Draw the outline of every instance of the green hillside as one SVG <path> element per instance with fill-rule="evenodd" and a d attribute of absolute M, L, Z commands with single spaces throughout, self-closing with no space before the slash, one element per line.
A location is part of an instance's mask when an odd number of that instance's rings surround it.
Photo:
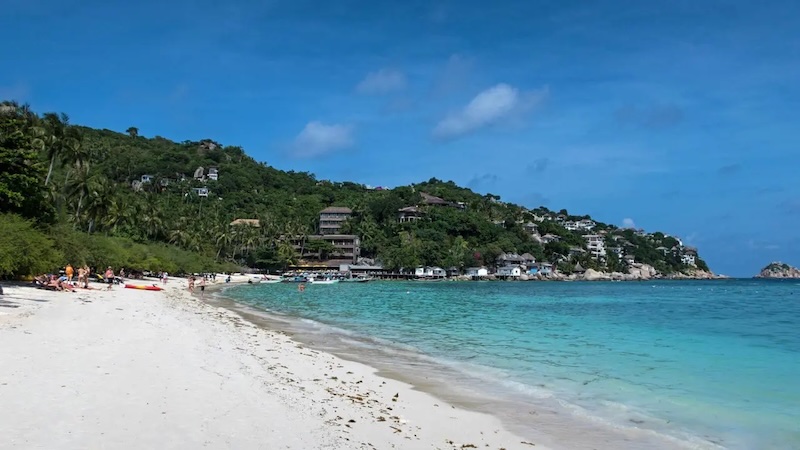
<path fill-rule="evenodd" d="M 361 237 L 361 257 L 382 261 L 385 268 L 396 269 L 426 265 L 461 268 L 493 264 L 500 253 L 532 254 L 537 260 L 553 262 L 566 271 L 578 263 L 585 268 L 625 270 L 625 257 L 667 273 L 688 269 L 683 258 L 687 251 L 677 239 L 663 234 L 621 229 L 594 221 L 591 229 L 567 230 L 575 223 L 592 219 L 542 207 L 531 210 L 436 179 L 390 189 L 372 189 L 357 183 L 320 180 L 310 173 L 279 170 L 254 160 L 241 147 L 225 145 L 212 140 L 175 142 L 160 137 L 144 138 L 133 127 L 125 133 L 69 125 L 67 118 L 52 114 L 38 115 L 17 104 L 4 101 L 0 115 L 0 206 L 4 222 L 20 224 L 9 213 L 28 219 L 29 233 L 42 233 L 52 241 L 53 258 L 101 266 L 116 257 L 115 264 L 143 270 L 194 271 L 238 264 L 267 269 L 285 268 L 299 263 L 297 244 L 317 246 L 319 258 L 337 256 L 324 244 L 307 238 L 317 232 L 320 211 L 329 205 L 345 206 L 354 212 L 341 231 Z M 587 234 L 597 234 L 609 250 L 607 256 L 594 258 L 587 249 Z M 399 223 L 398 210 L 417 205 L 421 220 Z M 17 274 L 29 269 L 0 262 L 0 275 Z M 230 225 L 234 219 L 258 219 L 260 227 Z M 425 203 L 423 193 L 443 200 L 441 205 Z M 218 180 L 210 179 L 210 168 L 217 168 Z M 707 269 L 702 259 L 696 258 L 697 267 Z M 201 167 L 202 180 L 192 176 Z M 91 248 L 102 243 L 106 251 Z M 198 256 L 191 264 L 187 254 Z M 142 183 L 142 175 L 152 176 Z"/>

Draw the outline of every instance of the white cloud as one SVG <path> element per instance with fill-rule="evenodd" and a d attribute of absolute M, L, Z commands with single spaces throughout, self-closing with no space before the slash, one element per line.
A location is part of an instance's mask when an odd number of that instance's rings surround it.
<path fill-rule="evenodd" d="M 636 225 L 633 219 L 631 218 L 624 218 L 622 222 L 622 226 L 625 228 L 636 228 Z"/>
<path fill-rule="evenodd" d="M 400 71 L 392 69 L 381 69 L 377 71 L 369 73 L 356 87 L 356 92 L 369 95 L 376 95 L 385 94 L 405 89 L 407 82 L 405 74 Z"/>
<path fill-rule="evenodd" d="M 516 88 L 504 83 L 500 83 L 479 93 L 461 110 L 450 114 L 438 123 L 433 131 L 433 137 L 444 139 L 459 137 L 481 128 L 487 127 L 512 118 L 540 104 L 547 96 L 548 92 L 546 88 L 532 93 L 522 93 Z"/>
<path fill-rule="evenodd" d="M 293 145 L 293 155 L 300 157 L 313 157 L 348 148 L 353 146 L 355 142 L 353 134 L 353 129 L 350 125 L 334 124 L 328 125 L 317 121 L 313 121 L 308 123 L 295 139 Z"/>

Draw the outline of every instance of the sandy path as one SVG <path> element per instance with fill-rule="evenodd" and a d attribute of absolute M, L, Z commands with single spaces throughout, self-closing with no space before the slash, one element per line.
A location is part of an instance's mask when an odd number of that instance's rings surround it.
<path fill-rule="evenodd" d="M 372 368 L 303 347 L 282 334 L 258 328 L 229 311 L 195 301 L 173 283 L 165 293 L 118 288 L 113 291 L 85 291 L 73 294 L 48 292 L 27 288 L 6 288 L 5 300 L 18 308 L 0 307 L 0 449 L 107 449 L 146 448 L 173 449 L 217 448 L 244 449 L 385 449 L 535 448 L 506 430 L 496 418 L 453 407 L 402 382 L 378 377 Z"/>

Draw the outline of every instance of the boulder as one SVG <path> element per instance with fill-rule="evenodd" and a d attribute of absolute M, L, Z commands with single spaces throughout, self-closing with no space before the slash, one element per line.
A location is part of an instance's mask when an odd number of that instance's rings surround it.
<path fill-rule="evenodd" d="M 583 279 L 587 281 L 602 281 L 600 280 L 606 281 L 612 279 L 608 274 L 590 268 L 585 271 L 583 275 Z"/>

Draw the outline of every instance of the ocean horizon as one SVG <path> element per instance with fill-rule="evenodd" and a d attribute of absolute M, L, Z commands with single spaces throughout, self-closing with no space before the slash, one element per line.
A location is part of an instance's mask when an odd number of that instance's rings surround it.
<path fill-rule="evenodd" d="M 650 281 L 633 283 L 407 282 L 342 283 L 323 286 L 308 285 L 302 294 L 293 283 L 237 286 L 226 289 L 220 297 L 236 302 L 227 305 L 311 346 L 373 366 L 386 376 L 401 379 L 454 403 L 499 416 L 512 430 L 555 448 L 677 448 L 784 449 L 799 448 L 800 393 L 800 280 L 729 279 L 709 281 Z"/>

